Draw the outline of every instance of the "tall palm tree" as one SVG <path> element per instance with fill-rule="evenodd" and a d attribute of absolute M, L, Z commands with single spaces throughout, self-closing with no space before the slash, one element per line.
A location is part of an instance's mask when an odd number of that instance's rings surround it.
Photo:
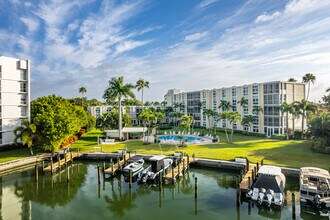
<path fill-rule="evenodd" d="M 111 78 L 111 80 L 107 83 L 109 84 L 107 88 L 104 92 L 103 97 L 106 101 L 107 102 L 118 100 L 119 110 L 119 137 L 120 141 L 122 138 L 122 133 L 121 135 L 122 125 L 122 113 L 121 102 L 123 98 L 129 98 L 127 97 L 135 98 L 134 94 L 133 94 L 132 90 L 134 87 L 131 83 L 125 84 L 124 85 L 123 78 L 122 76 L 117 78 L 115 77 Z"/>
<path fill-rule="evenodd" d="M 147 139 L 146 143 L 150 142 L 149 141 L 149 136 L 150 128 L 152 121 L 157 121 L 157 118 L 154 112 L 150 109 L 144 109 L 139 115 L 139 120 L 143 121 L 148 127 L 147 135 Z M 145 141 L 144 139 L 146 138 L 143 138 L 144 142 Z"/>
<path fill-rule="evenodd" d="M 228 112 L 221 112 L 223 113 L 219 113 L 218 116 L 218 120 L 222 119 L 223 120 L 228 120 L 230 116 L 230 113 Z M 227 122 L 225 126 L 224 130 L 225 128 L 225 133 L 227 140 L 228 143 L 230 143 L 230 142 L 227 131 Z"/>
<path fill-rule="evenodd" d="M 237 112 L 230 112 L 229 116 L 228 120 L 229 119 L 230 124 L 232 124 L 231 139 L 231 141 L 230 141 L 232 144 L 233 140 L 234 124 L 241 120 L 241 115 Z"/>
<path fill-rule="evenodd" d="M 285 113 L 286 115 L 286 137 L 288 141 L 289 139 L 289 113 L 292 112 L 292 107 L 293 109 L 292 105 L 288 104 L 287 102 L 283 102 L 280 107 L 280 109 L 283 114 Z"/>
<path fill-rule="evenodd" d="M 302 117 L 302 139 L 304 139 L 304 128 L 305 118 L 307 118 L 309 112 L 310 113 L 316 113 L 318 109 L 318 107 L 314 104 L 304 99 L 303 100 L 294 102 L 294 104 L 299 111 L 299 112 Z"/>
<path fill-rule="evenodd" d="M 135 89 L 136 87 L 137 91 L 141 91 L 142 95 L 141 97 L 142 107 L 144 106 L 143 95 L 144 97 L 144 88 L 149 88 L 149 82 L 144 80 L 145 79 L 140 78 L 137 82 L 135 86 Z"/>
<path fill-rule="evenodd" d="M 316 79 L 316 78 L 313 74 L 309 73 L 307 73 L 303 78 L 303 82 L 306 83 L 308 83 L 308 91 L 306 100 L 308 101 L 310 89 L 310 83 L 311 83 L 315 84 L 314 83 Z"/>
<path fill-rule="evenodd" d="M 299 118 L 300 114 L 299 110 L 297 106 L 298 105 L 294 105 L 296 104 L 294 103 L 289 104 L 291 105 L 291 109 L 290 113 L 292 117 L 292 137 L 294 140 L 295 136 L 295 120 Z"/>
<path fill-rule="evenodd" d="M 37 137 L 36 132 L 37 130 L 36 125 L 33 124 L 28 121 L 28 119 L 24 119 L 22 122 L 22 126 L 19 126 L 14 129 L 13 132 L 15 136 L 14 143 L 16 143 L 16 144 L 20 141 L 23 145 L 27 145 L 28 148 L 30 148 L 30 152 L 32 156 L 33 154 L 33 150 L 32 148 L 34 140 L 36 140 Z"/>
<path fill-rule="evenodd" d="M 244 97 L 243 97 L 238 101 L 236 102 L 238 103 L 242 106 L 241 107 L 248 105 L 248 99 Z"/>
<path fill-rule="evenodd" d="M 82 95 L 81 105 L 83 106 L 83 96 L 86 92 L 87 94 L 87 89 L 85 87 L 81 87 L 80 89 L 79 87 L 79 93 L 83 94 Z"/>
<path fill-rule="evenodd" d="M 229 101 L 225 100 L 220 100 L 220 105 L 218 107 L 220 110 L 221 108 L 223 112 L 224 110 L 224 112 L 229 110 L 231 107 L 231 105 Z"/>
<path fill-rule="evenodd" d="M 185 115 L 184 115 L 180 118 L 180 122 L 182 123 L 180 123 L 185 129 L 187 133 L 190 132 L 191 125 L 194 123 L 194 119 L 193 116 Z"/>
<path fill-rule="evenodd" d="M 206 110 L 202 113 L 207 116 L 208 120 L 209 128 L 209 132 L 211 129 L 212 126 L 213 128 L 211 121 L 212 117 L 218 116 L 217 115 L 217 113 L 211 109 L 204 109 Z"/>
<path fill-rule="evenodd" d="M 294 78 L 290 78 L 289 77 L 288 82 L 296 82 L 298 81 Z"/>

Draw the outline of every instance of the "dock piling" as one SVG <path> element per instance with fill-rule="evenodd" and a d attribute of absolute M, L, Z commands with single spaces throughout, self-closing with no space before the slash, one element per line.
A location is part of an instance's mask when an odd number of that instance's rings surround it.
<path fill-rule="evenodd" d="M 248 172 L 250 167 L 250 163 L 248 157 L 245 157 L 246 161 L 246 172 Z"/>
<path fill-rule="evenodd" d="M 159 180 L 159 191 L 163 190 L 162 189 L 162 187 L 163 175 L 164 174 L 160 173 Z"/>
<path fill-rule="evenodd" d="M 199 178 L 195 177 L 195 199 L 197 199 L 198 195 L 198 179 Z"/>
<path fill-rule="evenodd" d="M 184 175 L 185 167 L 185 159 L 183 159 L 183 165 L 182 172 Z"/>
<path fill-rule="evenodd" d="M 295 200 L 295 194 L 296 193 L 292 192 L 292 219 L 296 219 L 296 215 Z"/>
<path fill-rule="evenodd" d="M 256 166 L 257 171 L 259 171 L 259 161 L 258 163 L 257 161 Z M 257 174 L 257 173 L 256 172 L 256 174 Z"/>
<path fill-rule="evenodd" d="M 105 162 L 103 162 L 103 179 L 105 179 L 105 173 L 106 167 L 105 166 Z"/>
<path fill-rule="evenodd" d="M 190 158 L 188 154 L 187 155 L 187 170 L 189 168 L 190 160 Z"/>
<path fill-rule="evenodd" d="M 58 152 L 57 156 L 58 166 L 58 167 L 59 172 L 61 170 L 60 159 L 60 154 Z"/>
<path fill-rule="evenodd" d="M 255 171 L 251 174 L 255 174 L 253 176 L 253 180 L 251 181 L 255 182 L 256 178 L 257 170 L 256 166 L 254 166 L 254 170 L 252 171 Z"/>
<path fill-rule="evenodd" d="M 130 170 L 129 173 L 129 188 L 132 188 L 132 179 L 133 173 L 132 175 L 132 170 Z"/>
<path fill-rule="evenodd" d="M 120 170 L 120 162 L 118 154 L 117 156 L 117 160 L 118 166 L 118 170 Z"/>
<path fill-rule="evenodd" d="M 172 164 L 172 170 L 171 168 L 172 174 L 172 185 L 176 184 L 175 183 L 174 169 L 174 164 Z"/>
<path fill-rule="evenodd" d="M 65 166 L 67 166 L 67 157 L 65 152 L 64 154 L 65 162 Z"/>
<path fill-rule="evenodd" d="M 100 167 L 101 166 L 97 165 L 97 170 L 98 180 L 98 184 L 100 184 Z"/>
<path fill-rule="evenodd" d="M 44 167 L 45 164 L 44 159 L 42 162 L 42 175 L 45 175 L 45 170 L 44 172 L 45 166 Z"/>
<path fill-rule="evenodd" d="M 38 182 L 38 166 L 36 163 L 35 168 L 35 182 Z"/>
<path fill-rule="evenodd" d="M 67 182 L 68 184 L 70 180 L 69 171 L 69 167 L 67 167 Z"/>
<path fill-rule="evenodd" d="M 53 175 L 53 161 L 52 157 L 50 158 L 51 162 L 51 175 Z"/>
<path fill-rule="evenodd" d="M 252 184 L 255 180 L 255 172 L 256 171 L 252 170 Z M 249 185 L 250 187 L 250 184 Z"/>
<path fill-rule="evenodd" d="M 262 159 L 261 161 L 261 165 L 262 167 L 264 163 L 264 159 Z"/>
<path fill-rule="evenodd" d="M 251 186 L 251 177 L 249 175 L 248 180 L 248 188 L 252 187 Z"/>
<path fill-rule="evenodd" d="M 180 178 L 180 163 L 182 162 L 178 163 L 178 178 Z"/>

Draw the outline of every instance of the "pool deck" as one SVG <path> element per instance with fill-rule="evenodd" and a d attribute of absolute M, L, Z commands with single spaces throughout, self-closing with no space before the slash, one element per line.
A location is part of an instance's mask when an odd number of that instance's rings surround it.
<path fill-rule="evenodd" d="M 208 144 L 212 143 L 212 137 L 202 137 L 191 135 L 184 135 L 184 137 L 197 138 L 195 139 L 199 138 L 202 140 L 198 140 L 185 142 L 186 145 L 199 144 Z M 161 140 L 161 144 L 179 145 L 180 145 L 184 139 L 180 140 L 168 139 L 170 140 Z M 159 135 L 158 137 L 169 136 L 181 136 L 178 134 L 167 134 L 163 135 Z"/>

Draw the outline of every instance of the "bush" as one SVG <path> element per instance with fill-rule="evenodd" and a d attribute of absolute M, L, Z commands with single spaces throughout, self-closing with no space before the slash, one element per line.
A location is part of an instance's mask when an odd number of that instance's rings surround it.
<path fill-rule="evenodd" d="M 272 139 L 281 140 L 286 140 L 286 135 L 272 135 L 271 137 Z"/>
<path fill-rule="evenodd" d="M 311 147 L 312 150 L 319 153 L 323 153 L 330 154 L 330 146 L 326 146 L 326 142 L 324 138 L 316 138 L 312 140 Z"/>

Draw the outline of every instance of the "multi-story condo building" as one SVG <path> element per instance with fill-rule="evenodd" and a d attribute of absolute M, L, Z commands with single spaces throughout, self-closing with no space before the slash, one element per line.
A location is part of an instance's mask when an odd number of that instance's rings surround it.
<path fill-rule="evenodd" d="M 141 113 L 143 108 L 151 108 L 158 109 L 161 107 L 159 106 L 144 106 L 146 107 L 138 106 L 122 106 L 123 112 L 124 113 L 128 114 L 132 119 L 132 123 L 135 125 L 141 125 L 142 123 L 138 118 L 139 114 Z M 87 111 L 93 116 L 96 118 L 98 118 L 102 116 L 104 114 L 111 112 L 114 107 L 109 105 L 105 105 L 101 106 L 89 106 L 87 107 Z"/>
<path fill-rule="evenodd" d="M 30 60 L 22 60 L 15 58 L 0 56 L 0 146 L 13 143 L 14 137 L 13 131 L 16 126 L 20 126 L 23 119 L 30 117 Z"/>
<path fill-rule="evenodd" d="M 195 120 L 195 126 L 228 128 L 230 126 L 228 121 L 214 117 L 209 121 L 204 113 L 206 109 L 211 109 L 218 113 L 225 111 L 237 111 L 243 117 L 246 115 L 253 115 L 255 119 L 253 125 L 249 128 L 238 123 L 232 125 L 234 129 L 245 130 L 249 129 L 253 132 L 266 134 L 267 136 L 285 134 L 286 125 L 285 115 L 281 114 L 280 107 L 283 102 L 291 103 L 295 101 L 301 101 L 305 96 L 305 84 L 301 83 L 274 81 L 275 82 L 258 83 L 247 85 L 216 89 L 196 91 L 192 92 L 182 92 L 178 89 L 170 89 L 165 96 L 166 105 L 174 107 L 175 110 L 193 116 Z M 295 129 L 301 129 L 301 118 L 290 118 L 289 123 L 289 128 L 292 128 L 293 121 L 295 124 Z M 219 108 L 222 99 L 228 101 L 231 106 L 230 110 Z M 244 97 L 249 103 L 242 105 L 240 101 Z M 180 105 L 181 109 L 175 107 Z"/>

